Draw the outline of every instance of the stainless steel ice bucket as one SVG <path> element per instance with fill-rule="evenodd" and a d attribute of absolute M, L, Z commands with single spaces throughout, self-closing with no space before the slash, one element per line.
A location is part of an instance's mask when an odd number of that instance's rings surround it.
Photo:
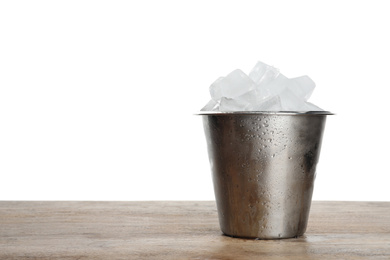
<path fill-rule="evenodd" d="M 235 237 L 270 239 L 290 238 L 303 235 L 306 230 L 316 172 L 316 166 L 319 158 L 322 138 L 327 115 L 332 113 L 322 111 L 301 113 L 291 112 L 235 112 L 231 113 L 205 112 L 201 113 L 203 120 L 219 218 L 220 228 L 224 234 Z"/>

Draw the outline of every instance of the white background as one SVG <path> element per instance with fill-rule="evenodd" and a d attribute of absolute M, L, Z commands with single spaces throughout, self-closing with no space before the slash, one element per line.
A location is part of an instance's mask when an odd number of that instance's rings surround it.
<path fill-rule="evenodd" d="M 276 66 L 289 78 L 308 74 L 318 85 L 310 101 L 338 115 L 328 118 L 313 198 L 319 200 L 390 200 L 389 142 L 389 109 L 390 66 L 389 9 L 385 1 L 170 1 L 0 1 L 0 200 L 210 200 L 214 198 L 201 117 L 193 115 L 209 100 L 208 86 L 217 78 L 237 68 L 249 72 L 258 60 Z"/>

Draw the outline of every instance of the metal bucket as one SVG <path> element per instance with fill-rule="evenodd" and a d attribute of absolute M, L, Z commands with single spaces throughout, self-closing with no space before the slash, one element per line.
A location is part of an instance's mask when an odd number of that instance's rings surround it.
<path fill-rule="evenodd" d="M 221 231 L 225 234 L 234 237 L 268 239 L 290 238 L 303 235 L 306 230 L 316 172 L 316 167 L 319 157 L 323 132 L 327 115 L 332 113 L 322 111 L 318 112 L 297 113 L 293 112 L 241 112 L 223 113 L 219 112 L 201 113 L 203 120 L 206 137 Z"/>

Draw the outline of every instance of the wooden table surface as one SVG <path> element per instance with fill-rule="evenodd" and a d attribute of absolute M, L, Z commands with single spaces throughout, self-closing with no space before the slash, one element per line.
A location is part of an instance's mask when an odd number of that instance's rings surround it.
<path fill-rule="evenodd" d="M 176 202 L 19 202 L 1 201 L 0 206 L 0 259 L 184 259 L 361 259 L 390 259 L 390 202 L 313 202 L 307 232 L 303 237 L 283 240 L 251 240 L 227 237 L 220 233 L 215 202 Z"/>

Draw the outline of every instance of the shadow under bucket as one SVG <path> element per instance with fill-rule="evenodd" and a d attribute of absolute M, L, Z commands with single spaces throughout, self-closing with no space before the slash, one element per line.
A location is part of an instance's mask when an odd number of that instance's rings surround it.
<path fill-rule="evenodd" d="M 316 171 L 316 167 L 319 157 L 323 132 L 327 115 L 332 114 L 324 111 L 310 112 L 234 112 L 230 113 L 214 112 L 201 112 L 206 137 L 220 224 L 220 228 L 224 234 L 235 237 L 269 239 L 289 238 L 303 235 L 307 226 Z"/>

